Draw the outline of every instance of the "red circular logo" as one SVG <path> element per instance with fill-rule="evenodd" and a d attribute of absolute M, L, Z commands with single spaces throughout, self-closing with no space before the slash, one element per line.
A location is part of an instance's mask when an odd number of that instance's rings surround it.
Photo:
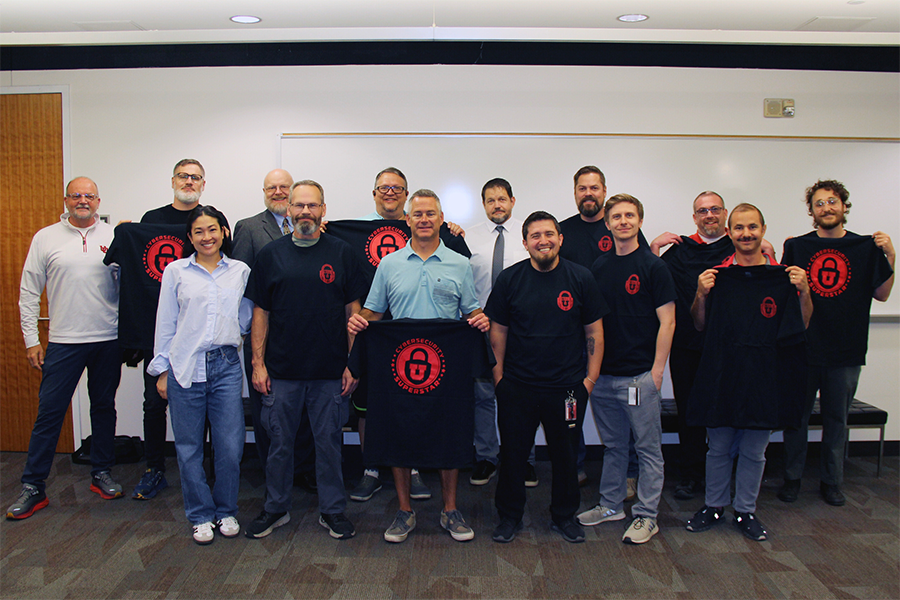
<path fill-rule="evenodd" d="M 632 295 L 636 294 L 640 289 L 641 284 L 639 278 L 637 274 L 633 274 L 626 280 L 625 287 L 627 292 Z"/>
<path fill-rule="evenodd" d="M 409 393 L 416 394 L 422 394 L 432 391 L 438 387 L 445 372 L 445 364 L 443 352 L 433 341 L 423 338 L 416 338 L 405 341 L 395 351 L 392 363 L 393 376 L 397 385 Z"/>
<path fill-rule="evenodd" d="M 400 229 L 394 226 L 384 226 L 376 229 L 368 238 L 365 249 L 368 260 L 373 266 L 377 267 L 382 259 L 386 256 L 406 246 L 408 236 Z"/>
<path fill-rule="evenodd" d="M 600 251 L 604 253 L 608 252 L 613 248 L 613 244 L 612 240 L 610 236 L 605 236 L 600 239 L 598 243 L 598 247 Z"/>
<path fill-rule="evenodd" d="M 143 261 L 146 273 L 152 278 L 157 281 L 161 281 L 163 272 L 169 264 L 183 257 L 184 245 L 184 241 L 176 236 L 166 235 L 162 235 L 154 238 L 149 241 L 145 248 L 143 256 Z"/>
<path fill-rule="evenodd" d="M 774 299 L 770 297 L 766 297 L 762 302 L 760 306 L 761 313 L 764 317 L 771 318 L 775 316 L 777 312 L 777 305 Z"/>
<path fill-rule="evenodd" d="M 564 290 L 560 292 L 560 293 L 557 299 L 557 304 L 560 309 L 564 311 L 569 311 L 574 305 L 574 300 L 572 294 L 568 291 Z"/>
<path fill-rule="evenodd" d="M 329 284 L 335 281 L 335 272 L 333 268 L 330 264 L 324 264 L 321 268 L 319 272 L 319 277 L 325 284 Z"/>
<path fill-rule="evenodd" d="M 814 254 L 811 258 L 807 272 L 811 291 L 822 297 L 836 297 L 845 291 L 851 278 L 851 272 L 849 260 L 843 253 L 833 249 L 823 249 Z"/>

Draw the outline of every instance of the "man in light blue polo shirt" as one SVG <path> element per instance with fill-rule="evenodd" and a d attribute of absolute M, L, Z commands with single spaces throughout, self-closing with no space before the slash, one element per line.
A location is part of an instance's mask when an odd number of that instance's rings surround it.
<path fill-rule="evenodd" d="M 379 320 L 389 309 L 394 318 L 445 319 L 459 319 L 461 315 L 466 317 L 470 326 L 486 332 L 490 325 L 488 318 L 483 314 L 476 296 L 472 271 L 467 259 L 446 247 L 440 240 L 439 233 L 443 220 L 440 201 L 436 194 L 430 190 L 423 189 L 415 192 L 409 200 L 406 219 L 411 231 L 410 241 L 405 247 L 385 257 L 381 260 L 363 310 L 349 319 L 348 328 L 351 334 L 357 334 L 367 327 L 370 320 Z M 458 468 L 440 471 L 444 508 L 441 514 L 441 525 L 457 541 L 471 540 L 474 535 L 456 506 L 456 489 L 458 478 Z M 388 542 L 403 542 L 415 526 L 415 515 L 410 504 L 410 468 L 392 467 L 400 508 L 394 521 L 383 535 Z"/>

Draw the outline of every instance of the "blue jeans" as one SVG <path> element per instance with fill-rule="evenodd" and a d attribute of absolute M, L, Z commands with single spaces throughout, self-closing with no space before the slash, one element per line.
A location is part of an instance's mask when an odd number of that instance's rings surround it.
<path fill-rule="evenodd" d="M 784 434 L 785 460 L 785 479 L 795 480 L 801 479 L 806 461 L 809 419 L 818 393 L 820 397 L 820 408 L 823 422 L 820 481 L 829 485 L 841 485 L 843 480 L 844 449 L 846 440 L 846 425 L 850 406 L 855 395 L 861 370 L 860 366 L 826 368 L 809 365 L 806 402 L 800 427 L 796 429 L 785 429 Z"/>
<path fill-rule="evenodd" d="M 91 453 L 92 475 L 111 469 L 115 462 L 114 443 L 116 424 L 115 396 L 121 375 L 121 354 L 117 340 L 80 344 L 68 344 L 48 343 L 39 391 L 38 413 L 30 440 L 27 461 L 21 482 L 45 490 L 45 480 L 49 475 L 64 419 L 81 376 L 86 368 L 88 372 L 88 388 L 92 434 Z"/>
<path fill-rule="evenodd" d="M 341 397 L 341 380 L 296 380 L 272 379 L 271 394 L 262 395 L 261 420 L 268 434 L 270 443 L 266 466 L 266 493 L 265 510 L 271 514 L 290 510 L 294 468 L 294 444 L 304 407 L 308 410 L 315 445 L 317 490 L 319 509 L 322 514 L 342 514 L 347 504 L 342 473 L 342 428 L 349 416 L 349 397 Z"/>
<path fill-rule="evenodd" d="M 169 370 L 167 388 L 168 401 L 182 486 L 186 517 L 194 525 L 236 515 L 240 475 L 240 465 L 246 434 L 242 398 L 242 375 L 237 348 L 224 345 L 205 354 L 207 382 L 194 383 L 188 388 L 181 387 Z M 203 462 L 203 433 L 208 417 L 214 454 L 215 483 L 211 491 L 207 482 Z"/>
<path fill-rule="evenodd" d="M 736 429 L 728 427 L 706 428 L 709 448 L 706 461 L 706 506 L 722 507 L 732 504 L 736 512 L 755 513 L 757 500 L 765 465 L 765 451 L 768 444 L 771 432 L 767 430 Z M 735 477 L 735 495 L 730 503 L 731 481 L 734 457 L 733 450 L 737 447 L 738 461 Z"/>
<path fill-rule="evenodd" d="M 601 504 L 617 511 L 621 510 L 626 496 L 626 476 L 628 461 L 630 433 L 633 432 L 639 467 L 637 499 L 632 509 L 633 517 L 657 518 L 658 508 L 664 481 L 664 463 L 661 444 L 660 395 L 649 371 L 635 377 L 600 375 L 590 399 L 596 425 L 605 449 L 599 490 Z M 628 406 L 628 387 L 635 382 L 640 390 L 640 403 L 636 406 Z"/>

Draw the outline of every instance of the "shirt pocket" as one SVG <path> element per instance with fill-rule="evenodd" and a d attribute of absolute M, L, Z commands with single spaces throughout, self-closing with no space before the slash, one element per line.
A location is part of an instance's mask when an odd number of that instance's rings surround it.
<path fill-rule="evenodd" d="M 444 307 L 451 307 L 455 308 L 459 306 L 461 295 L 455 282 L 443 280 L 438 280 L 433 287 L 432 296 L 435 304 Z"/>

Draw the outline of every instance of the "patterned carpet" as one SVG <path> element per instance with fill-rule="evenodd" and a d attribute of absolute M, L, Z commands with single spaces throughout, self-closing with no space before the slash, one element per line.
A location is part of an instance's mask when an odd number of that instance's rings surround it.
<path fill-rule="evenodd" d="M 456 543 L 439 526 L 439 485 L 436 472 L 423 474 L 436 497 L 416 504 L 418 527 L 404 544 L 387 544 L 381 536 L 397 509 L 396 496 L 389 484 L 368 503 L 349 503 L 347 514 L 356 526 L 357 536 L 350 541 L 334 541 L 319 524 L 315 496 L 296 488 L 291 522 L 263 540 L 217 538 L 211 546 L 194 545 L 183 511 L 176 462 L 170 458 L 168 476 L 171 487 L 152 501 L 104 500 L 89 491 L 89 466 L 73 465 L 67 456 L 58 455 L 49 481 L 50 506 L 25 521 L 0 523 L 0 598 L 110 598 L 133 599 L 248 598 L 296 599 L 311 598 L 900 598 L 898 506 L 898 457 L 887 457 L 881 478 L 875 479 L 875 458 L 851 458 L 846 465 L 846 507 L 832 508 L 819 500 L 816 470 L 809 466 L 799 501 L 789 506 L 774 497 L 780 483 L 778 446 L 773 444 L 757 513 L 770 531 L 769 541 L 758 543 L 747 540 L 728 522 L 698 535 L 684 530 L 684 523 L 704 502 L 674 500 L 674 478 L 667 483 L 661 504 L 660 533 L 645 546 L 625 546 L 620 540 L 626 520 L 588 528 L 586 544 L 568 544 L 549 529 L 549 462 L 538 462 L 541 485 L 530 491 L 524 529 L 512 544 L 496 544 L 489 538 L 496 521 L 492 497 L 496 480 L 481 488 L 468 485 L 468 473 L 460 475 L 459 506 L 477 534 L 471 543 Z M 251 449 L 243 466 L 239 520 L 246 524 L 261 510 L 262 476 Z M 4 510 L 17 496 L 25 454 L 0 452 L 0 497 Z M 600 462 L 588 461 L 589 485 L 582 489 L 583 508 L 596 504 Z M 117 466 L 112 473 L 130 491 L 142 474 L 142 464 Z"/>

